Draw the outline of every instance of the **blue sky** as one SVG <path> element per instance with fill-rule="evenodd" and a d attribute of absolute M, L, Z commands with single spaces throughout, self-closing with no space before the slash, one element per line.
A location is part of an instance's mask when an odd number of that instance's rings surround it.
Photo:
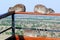
<path fill-rule="evenodd" d="M 50 8 L 54 9 L 56 13 L 59 13 L 60 11 L 60 0 L 1 0 L 0 3 L 0 14 L 3 14 L 7 12 L 8 8 L 14 6 L 16 4 L 24 4 L 26 7 L 26 11 L 32 12 L 34 10 L 34 6 L 37 4 L 42 4 L 49 8 Z"/>

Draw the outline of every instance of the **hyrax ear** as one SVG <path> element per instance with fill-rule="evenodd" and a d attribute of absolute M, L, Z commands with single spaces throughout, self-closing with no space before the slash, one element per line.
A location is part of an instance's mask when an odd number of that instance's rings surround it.
<path fill-rule="evenodd" d="M 26 6 L 24 4 L 24 12 L 26 12 Z"/>

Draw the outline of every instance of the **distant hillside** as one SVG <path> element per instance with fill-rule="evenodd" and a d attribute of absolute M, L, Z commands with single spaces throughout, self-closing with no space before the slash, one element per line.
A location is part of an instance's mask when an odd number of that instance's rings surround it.
<path fill-rule="evenodd" d="M 42 15 L 42 16 L 38 16 L 38 15 L 36 15 L 34 16 L 34 15 L 15 15 L 15 27 L 23 27 L 23 28 L 36 28 L 36 29 L 39 28 L 39 29 L 53 29 L 53 30 L 60 30 L 60 19 L 59 18 L 60 18 L 60 16 L 57 17 L 57 16 L 50 16 L 48 17 L 48 16 L 44 16 Z M 4 30 L 5 29 L 9 27 L 11 27 L 11 16 L 5 18 L 0 20 L 0 31 Z M 39 32 L 39 35 L 38 36 L 48 36 L 51 37 L 52 36 L 52 37 L 60 37 L 59 35 L 60 35 L 59 32 L 58 33 L 57 32 L 42 32 L 42 31 L 41 32 L 37 30 Z M 16 34 L 20 34 L 20 35 L 25 34 L 23 33 L 24 30 L 18 30 L 16 29 Z M 5 32 L 5 34 L 11 34 L 12 33 L 11 30 L 10 31 Z M 58 34 L 58 36 L 56 34 Z M 31 30 L 30 30 L 31 33 Z M 34 33 L 33 33 L 35 35 Z M 36 32 L 36 31 L 35 32 Z M 28 33 L 28 32 L 27 33 Z M 38 33 L 37 34 L 38 34 Z M 47 35 L 46 34 L 47 34 Z M 53 36 L 52 35 L 53 35 Z M 56 35 L 56 36 L 55 36 Z"/>

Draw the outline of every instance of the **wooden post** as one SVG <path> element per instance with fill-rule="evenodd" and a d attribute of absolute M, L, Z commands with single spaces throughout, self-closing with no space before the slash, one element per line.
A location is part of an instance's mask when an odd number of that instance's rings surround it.
<path fill-rule="evenodd" d="M 12 14 L 12 35 L 15 35 L 15 21 L 14 14 Z"/>

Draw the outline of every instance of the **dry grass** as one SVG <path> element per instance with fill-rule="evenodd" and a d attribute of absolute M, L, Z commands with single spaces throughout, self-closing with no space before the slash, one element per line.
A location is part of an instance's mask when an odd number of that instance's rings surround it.
<path fill-rule="evenodd" d="M 0 34 L 0 40 L 4 40 L 12 35 Z"/>

